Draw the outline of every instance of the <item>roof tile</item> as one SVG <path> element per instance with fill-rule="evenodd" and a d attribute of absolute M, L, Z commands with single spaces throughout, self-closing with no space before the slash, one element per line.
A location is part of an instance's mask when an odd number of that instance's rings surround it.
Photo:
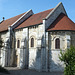
<path fill-rule="evenodd" d="M 39 24 L 44 22 L 42 22 L 43 18 L 44 18 L 54 9 L 50 9 L 36 14 L 34 14 L 21 24 L 16 28 L 16 29 L 25 27 L 34 25 Z"/>
<path fill-rule="evenodd" d="M 75 23 L 66 16 L 65 14 L 61 13 L 57 18 L 50 26 L 47 30 L 48 31 L 61 30 L 71 30 L 75 31 Z"/>
<path fill-rule="evenodd" d="M 3 21 L 0 25 L 0 32 L 8 30 L 8 26 L 10 26 L 21 17 L 21 16 L 25 13 L 21 14 L 17 16 L 11 18 Z"/>

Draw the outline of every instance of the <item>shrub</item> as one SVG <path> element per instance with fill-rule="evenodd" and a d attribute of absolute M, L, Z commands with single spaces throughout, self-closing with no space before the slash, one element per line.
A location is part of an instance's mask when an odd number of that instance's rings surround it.
<path fill-rule="evenodd" d="M 66 66 L 64 70 L 64 75 L 75 75 L 75 47 L 71 46 L 73 47 L 71 47 L 68 49 L 63 53 L 62 51 L 60 52 L 61 56 L 59 56 L 59 58 L 62 62 L 63 60 Z"/>

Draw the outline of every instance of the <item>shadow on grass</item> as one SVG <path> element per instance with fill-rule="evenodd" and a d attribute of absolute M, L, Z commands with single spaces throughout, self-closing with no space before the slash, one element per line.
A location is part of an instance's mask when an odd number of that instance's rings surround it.
<path fill-rule="evenodd" d="M 9 71 L 4 68 L 0 66 L 0 73 L 10 74 Z"/>
<path fill-rule="evenodd" d="M 27 69 L 21 69 L 17 70 L 9 70 L 11 75 L 63 75 L 63 72 L 39 72 L 35 70 Z"/>

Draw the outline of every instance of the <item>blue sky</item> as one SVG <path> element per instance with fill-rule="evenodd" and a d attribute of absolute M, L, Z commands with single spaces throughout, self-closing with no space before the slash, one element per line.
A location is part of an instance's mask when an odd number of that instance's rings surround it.
<path fill-rule="evenodd" d="M 47 10 L 53 8 L 60 2 L 62 2 L 68 15 L 71 20 L 75 22 L 75 0 L 0 0 L 0 22 L 2 19 L 2 17 L 6 17 L 4 18 L 7 19 L 15 16 L 25 12 L 29 10 L 30 9 L 32 9 L 34 13 L 36 13 Z"/>

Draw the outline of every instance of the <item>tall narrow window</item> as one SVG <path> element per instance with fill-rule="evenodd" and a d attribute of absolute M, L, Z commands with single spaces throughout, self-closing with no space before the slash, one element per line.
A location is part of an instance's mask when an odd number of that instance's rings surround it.
<path fill-rule="evenodd" d="M 17 40 L 17 48 L 20 48 L 20 40 Z"/>
<path fill-rule="evenodd" d="M 31 47 L 34 47 L 34 38 L 31 38 Z"/>
<path fill-rule="evenodd" d="M 60 49 L 60 39 L 58 37 L 55 41 L 55 47 L 56 49 Z"/>

